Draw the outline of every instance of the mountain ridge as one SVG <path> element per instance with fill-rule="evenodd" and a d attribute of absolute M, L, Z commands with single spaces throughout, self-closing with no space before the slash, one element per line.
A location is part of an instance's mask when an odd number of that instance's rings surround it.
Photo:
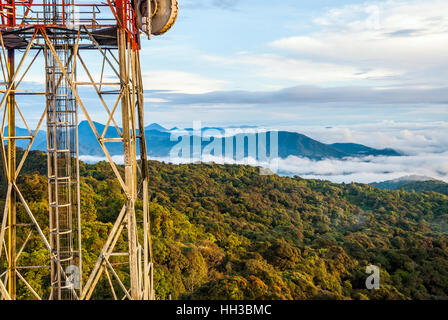
<path fill-rule="evenodd" d="M 385 190 L 404 190 L 410 192 L 426 192 L 430 191 L 448 195 L 448 183 L 429 177 L 414 175 L 406 176 L 397 179 L 380 182 L 371 183 L 370 185 L 377 188 Z"/>
<path fill-rule="evenodd" d="M 340 159 L 351 157 L 378 156 L 400 156 L 401 154 L 394 150 L 390 149 L 375 149 L 363 145 L 350 143 L 344 143 L 326 144 L 299 133 L 283 131 L 279 131 L 278 134 L 278 156 L 284 159 L 290 156 L 302 157 L 317 160 L 328 158 Z M 190 136 L 190 143 L 192 144 L 193 138 L 190 133 L 179 134 L 177 141 L 172 139 L 174 135 L 171 131 L 156 123 L 153 123 L 145 128 L 149 150 L 150 157 L 169 157 L 171 149 L 178 144 L 182 137 Z M 80 156 L 104 156 L 103 152 L 96 138 L 87 121 L 81 121 L 78 127 L 80 140 Z M 234 145 L 246 139 L 254 141 L 260 139 L 260 133 L 238 133 L 226 139 L 233 139 Z M 46 151 L 46 133 L 40 130 L 33 145 L 32 150 Z M 119 143 L 105 143 L 112 157 L 122 155 L 122 149 Z M 222 151 L 225 153 L 226 144 L 224 138 L 216 137 L 212 138 L 208 141 L 202 141 L 202 150 L 212 143 L 222 144 Z M 118 132 L 114 126 L 110 125 L 106 133 L 105 137 L 110 138 L 115 138 L 119 137 Z M 106 126 L 98 122 L 93 122 L 97 131 L 101 136 Z M 28 141 L 21 140 L 17 142 L 19 147 L 26 149 Z M 29 135 L 26 129 L 17 128 L 21 135 Z M 270 139 L 267 140 L 266 150 L 270 150 Z M 244 156 L 248 156 L 247 143 L 245 143 L 245 149 Z M 257 154 L 259 154 L 258 146 L 257 142 Z M 271 131 L 266 134 L 269 137 Z M 213 128 L 217 130 L 224 128 Z"/>

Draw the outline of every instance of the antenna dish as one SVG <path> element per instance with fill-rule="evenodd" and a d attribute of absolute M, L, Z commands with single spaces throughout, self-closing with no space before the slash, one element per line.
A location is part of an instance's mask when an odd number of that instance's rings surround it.
<path fill-rule="evenodd" d="M 137 20 L 138 26 L 143 32 L 148 33 L 151 29 L 151 34 L 156 35 L 161 35 L 165 33 L 172 28 L 178 16 L 178 0 L 139 0 L 137 7 Z M 151 28 L 147 28 L 149 23 L 151 24 Z"/>

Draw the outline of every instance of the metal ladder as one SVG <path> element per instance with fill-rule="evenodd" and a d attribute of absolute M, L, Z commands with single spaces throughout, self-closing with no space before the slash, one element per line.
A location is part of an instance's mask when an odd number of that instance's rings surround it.
<path fill-rule="evenodd" d="M 75 287 L 69 270 L 74 267 L 81 268 L 81 256 L 79 236 L 80 231 L 79 174 L 77 114 L 77 104 L 67 79 L 65 79 L 56 59 L 47 47 L 46 52 L 47 116 L 48 183 L 50 224 L 51 272 L 52 298 L 56 300 L 70 300 L 79 298 L 79 288 Z M 70 60 L 70 54 L 73 47 L 73 38 L 62 35 L 56 36 L 50 34 L 49 37 L 56 51 L 58 58 L 63 65 L 67 74 L 72 74 L 72 64 Z M 46 21 L 52 19 L 56 21 L 61 18 L 61 12 L 56 12 L 58 6 L 49 6 Z M 59 1 L 50 1 L 55 5 Z"/>

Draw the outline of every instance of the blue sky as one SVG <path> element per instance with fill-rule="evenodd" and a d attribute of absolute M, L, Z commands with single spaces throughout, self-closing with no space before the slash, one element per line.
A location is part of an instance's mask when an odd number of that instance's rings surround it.
<path fill-rule="evenodd" d="M 352 181 L 369 182 L 396 178 L 410 174 L 426 175 L 448 181 L 448 121 L 448 16 L 448 0 L 331 1 L 327 0 L 301 1 L 293 0 L 271 1 L 259 0 L 229 1 L 207 0 L 180 0 L 180 17 L 174 28 L 167 34 L 145 43 L 142 52 L 147 104 L 146 121 L 159 123 L 168 127 L 191 127 L 194 121 L 202 121 L 204 126 L 215 125 L 227 126 L 254 125 L 300 132 L 323 142 L 355 142 L 378 148 L 393 148 L 404 153 L 407 157 L 336 161 L 328 160 L 310 163 L 303 159 L 289 159 L 282 163 L 283 169 L 311 178 L 321 178 L 348 182 Z M 311 167 L 315 174 L 306 176 Z"/>
<path fill-rule="evenodd" d="M 337 182 L 346 181 L 372 182 L 396 178 L 410 174 L 420 174 L 448 181 L 448 84 L 448 0 L 331 1 L 327 0 L 302 1 L 294 0 L 271 1 L 265 0 L 180 0 L 180 16 L 174 28 L 164 35 L 144 42 L 141 54 L 145 91 L 146 124 L 156 122 L 167 127 L 192 127 L 194 121 L 201 121 L 203 126 L 231 126 L 248 125 L 300 132 L 325 143 L 344 142 L 358 143 L 377 148 L 394 148 L 407 156 L 356 160 L 309 162 L 305 159 L 288 159 L 281 163 L 283 170 L 308 177 L 330 179 Z M 83 99 L 93 120 L 104 123 L 108 119 L 93 90 L 83 93 Z M 37 99 L 19 101 L 24 111 L 36 124 L 42 110 L 36 107 Z M 94 77 L 99 77 L 100 59 L 83 52 L 83 58 L 95 72 Z M 42 84 L 41 65 L 36 65 L 30 81 Z M 307 175 L 311 167 L 315 175 Z M 85 77 L 78 72 L 79 78 Z"/>
<path fill-rule="evenodd" d="M 193 120 L 200 120 L 208 124 L 232 125 L 243 124 L 274 126 L 357 124 L 368 121 L 426 121 L 445 120 L 448 96 L 444 79 L 448 76 L 447 49 L 442 43 L 448 41 L 448 19 L 440 14 L 448 8 L 448 2 L 439 0 L 365 1 L 299 1 L 285 0 L 276 2 L 260 0 L 230 1 L 206 0 L 180 0 L 180 16 L 174 28 L 167 34 L 145 43 L 142 54 L 148 107 L 148 122 L 157 122 L 169 126 L 188 126 Z"/>

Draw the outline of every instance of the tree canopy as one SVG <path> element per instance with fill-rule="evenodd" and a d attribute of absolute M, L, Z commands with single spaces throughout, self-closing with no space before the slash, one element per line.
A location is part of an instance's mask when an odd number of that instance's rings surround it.
<path fill-rule="evenodd" d="M 159 299 L 319 299 L 448 299 L 448 196 L 435 192 L 421 193 L 383 190 L 360 184 L 334 184 L 330 182 L 287 177 L 259 175 L 259 168 L 247 166 L 204 164 L 173 165 L 150 161 L 150 184 L 149 191 L 152 235 L 155 265 L 155 291 Z M 88 274 L 125 199 L 109 165 L 103 162 L 95 164 L 81 163 L 81 185 L 83 233 L 84 277 Z M 31 155 L 30 164 L 26 166 L 20 182 L 31 208 L 43 225 L 48 226 L 48 204 L 44 169 L 46 159 L 44 154 L 36 152 Z M 26 249 L 21 258 L 40 265 L 49 261 L 45 249 L 36 239 L 31 247 Z M 37 286 L 41 293 L 48 292 L 48 270 L 30 270 L 23 275 Z M 381 290 L 366 290 L 366 268 L 370 264 L 381 268 Z M 104 279 L 94 299 L 112 298 Z M 23 288 L 21 298 L 33 298 Z M 142 201 L 136 205 L 138 216 L 142 211 Z M 6 194 L 4 178 L 0 190 Z M 116 245 L 126 247 L 124 238 Z M 24 214 L 23 208 L 19 208 L 19 214 Z"/>

